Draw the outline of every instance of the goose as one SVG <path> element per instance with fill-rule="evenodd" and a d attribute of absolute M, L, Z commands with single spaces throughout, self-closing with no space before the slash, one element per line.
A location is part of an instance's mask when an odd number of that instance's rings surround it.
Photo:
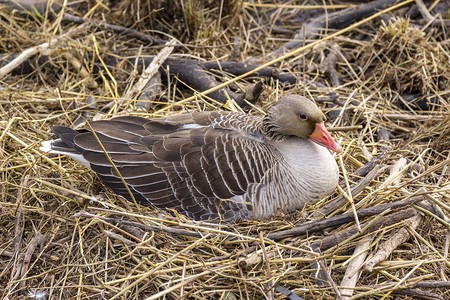
<path fill-rule="evenodd" d="M 187 113 L 152 119 L 135 116 L 125 116 L 92 122 L 82 130 L 74 130 L 68 127 L 54 126 L 51 130 L 59 139 L 42 142 L 41 151 L 66 155 L 93 170 L 112 191 L 130 201 L 134 201 L 160 209 L 180 212 L 195 221 L 217 220 L 224 221 L 236 221 L 246 219 L 265 219 L 281 213 L 288 213 L 302 208 L 308 203 L 313 203 L 333 193 L 338 183 L 338 167 L 330 150 L 339 153 L 341 149 L 324 126 L 325 116 L 313 102 L 302 96 L 291 94 L 284 97 L 271 106 L 263 117 L 228 111 L 210 111 Z"/>

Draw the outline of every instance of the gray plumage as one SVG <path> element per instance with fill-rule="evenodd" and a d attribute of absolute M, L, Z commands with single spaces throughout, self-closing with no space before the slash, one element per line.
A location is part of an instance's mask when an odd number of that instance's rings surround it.
<path fill-rule="evenodd" d="M 324 116 L 313 102 L 296 95 L 288 95 L 271 107 L 264 118 L 239 113 L 220 111 L 183 114 L 162 118 L 148 119 L 132 116 L 122 117 L 90 123 L 98 138 L 138 202 L 162 209 L 175 209 L 195 220 L 220 220 L 233 221 L 241 219 L 258 219 L 270 217 L 280 211 L 289 212 L 303 207 L 305 203 L 317 201 L 333 192 L 338 182 L 338 169 L 334 159 L 327 149 L 312 142 L 309 138 L 318 123 L 323 123 Z M 132 201 L 131 196 L 107 158 L 96 138 L 88 128 L 77 131 L 64 127 L 55 126 L 51 129 L 59 138 L 44 145 L 45 152 L 65 154 L 72 157 L 89 167 L 116 193 Z"/>

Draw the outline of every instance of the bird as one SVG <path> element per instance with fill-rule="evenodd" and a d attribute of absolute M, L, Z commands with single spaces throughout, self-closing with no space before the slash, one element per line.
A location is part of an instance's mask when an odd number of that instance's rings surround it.
<path fill-rule="evenodd" d="M 326 117 L 314 102 L 298 94 L 288 94 L 273 104 L 262 117 L 238 112 L 224 111 L 202 111 L 148 119 L 136 116 L 121 116 L 106 120 L 92 121 L 82 129 L 76 130 L 62 126 L 53 126 L 51 129 L 58 139 L 43 141 L 41 151 L 69 156 L 95 172 L 112 191 L 128 200 L 163 210 L 180 213 L 195 221 L 220 221 L 235 222 L 249 219 L 260 220 L 301 209 L 308 203 L 314 203 L 333 193 L 338 183 L 339 171 L 335 159 L 330 151 L 340 153 L 341 149 L 325 127 Z"/>

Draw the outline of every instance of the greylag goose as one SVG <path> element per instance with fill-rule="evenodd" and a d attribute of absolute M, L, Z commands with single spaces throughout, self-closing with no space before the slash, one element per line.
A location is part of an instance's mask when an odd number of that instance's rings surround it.
<path fill-rule="evenodd" d="M 222 111 L 198 112 L 151 119 L 134 116 L 117 117 L 110 120 L 95 121 L 90 123 L 95 135 L 89 127 L 78 131 L 65 127 L 56 126 L 51 129 L 60 139 L 44 142 L 41 149 L 47 152 L 67 155 L 93 170 L 114 192 L 130 200 L 162 209 L 174 209 L 197 221 L 206 220 L 236 221 L 242 219 L 264 219 L 282 212 L 287 213 L 303 207 L 307 203 L 315 202 L 332 193 L 338 182 L 338 167 L 329 149 L 338 153 L 342 150 L 324 127 L 325 116 L 312 101 L 297 95 L 287 95 L 271 106 L 263 118 L 240 113 Z M 111 159 L 115 167 L 110 164 Z"/>

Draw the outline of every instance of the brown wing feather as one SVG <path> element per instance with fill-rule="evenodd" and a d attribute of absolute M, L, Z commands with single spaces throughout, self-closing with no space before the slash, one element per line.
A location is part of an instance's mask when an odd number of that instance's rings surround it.
<path fill-rule="evenodd" d="M 149 120 L 137 117 L 121 117 L 106 121 L 97 121 L 90 124 L 137 200 L 141 202 L 148 202 L 159 208 L 175 208 L 196 220 L 219 219 L 230 220 L 251 218 L 253 214 L 252 203 L 243 203 L 248 200 L 245 195 L 250 185 L 258 183 L 273 161 L 260 162 L 255 157 L 273 154 L 274 150 L 262 143 L 257 119 L 249 116 L 236 117 L 231 113 L 217 112 L 207 113 L 203 112 L 170 117 L 165 119 Z M 119 177 L 110 164 L 97 140 L 89 131 L 78 134 L 73 140 L 76 146 L 104 182 L 118 194 L 131 198 Z"/>

